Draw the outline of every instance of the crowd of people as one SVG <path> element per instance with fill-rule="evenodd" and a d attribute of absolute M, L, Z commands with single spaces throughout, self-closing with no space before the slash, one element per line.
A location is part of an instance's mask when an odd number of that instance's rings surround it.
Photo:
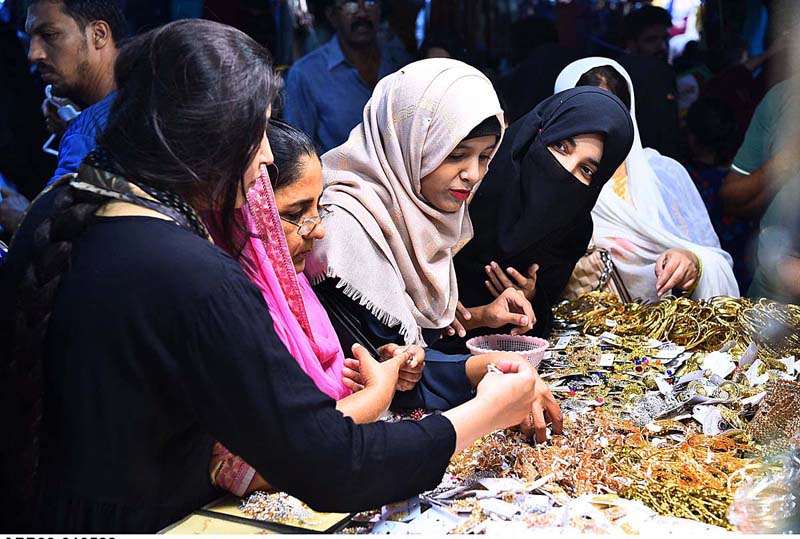
<path fill-rule="evenodd" d="M 417 60 L 397 41 L 379 39 L 379 2 L 331 0 L 325 10 L 334 34 L 330 41 L 295 62 L 282 82 L 265 47 L 234 27 L 201 19 L 177 20 L 127 39 L 123 14 L 114 0 L 32 0 L 27 10 L 28 59 L 50 90 L 40 110 L 59 143 L 51 178 L 39 193 L 8 171 L 0 203 L 0 224 L 13 240 L 0 266 L 2 422 L 0 506 L 11 530 L 154 533 L 208 502 L 222 489 L 238 495 L 274 486 L 323 511 L 362 511 L 436 487 L 452 455 L 490 431 L 515 426 L 539 442 L 562 430 L 562 414 L 548 387 L 526 360 L 513 353 L 469 354 L 466 339 L 489 332 L 549 336 L 553 312 L 591 245 L 608 252 L 629 296 L 648 303 L 671 293 L 698 299 L 745 294 L 795 303 L 800 297 L 800 182 L 794 173 L 797 143 L 793 130 L 798 84 L 793 76 L 764 92 L 736 149 L 736 119 L 729 100 L 710 94 L 695 99 L 681 119 L 674 97 L 675 73 L 666 62 L 671 20 L 651 5 L 628 15 L 625 54 L 618 59 L 578 56 L 549 41 L 496 84 L 445 39 L 430 39 Z M 381 423 L 384 411 L 421 408 L 440 412 L 417 422 Z M 538 58 L 543 67 L 528 96 L 519 85 L 535 76 Z"/>

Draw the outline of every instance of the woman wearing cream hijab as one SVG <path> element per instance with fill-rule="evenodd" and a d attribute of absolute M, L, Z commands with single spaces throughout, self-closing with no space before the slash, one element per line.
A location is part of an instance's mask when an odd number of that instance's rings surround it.
<path fill-rule="evenodd" d="M 607 78 L 624 77 L 630 99 L 630 111 L 635 130 L 633 146 L 625 162 L 604 188 L 592 213 L 595 245 L 608 249 L 631 296 L 653 301 L 673 289 L 685 291 L 696 300 L 722 295 L 739 297 L 739 291 L 732 270 L 732 260 L 729 254 L 722 250 L 703 203 L 690 177 L 680 164 L 650 148 L 643 149 L 636 122 L 634 90 L 629 74 L 616 61 L 594 56 L 573 62 L 562 71 L 555 84 L 555 93 L 580 85 L 600 86 L 618 95 L 625 92 Z"/>
<path fill-rule="evenodd" d="M 323 283 L 316 289 L 334 319 L 357 340 L 370 342 L 374 347 L 391 342 L 401 345 L 431 345 L 454 320 L 459 297 L 452 257 L 474 236 L 466 204 L 485 173 L 505 131 L 502 110 L 491 82 L 475 68 L 451 59 L 428 59 L 411 64 L 380 81 L 364 111 L 363 122 L 352 131 L 347 142 L 322 157 L 325 189 L 320 203 L 334 210 L 326 225 L 326 237 L 315 244 L 305 269 L 312 282 Z M 414 393 L 395 397 L 395 406 L 445 409 L 471 398 L 472 389 L 485 372 L 491 356 L 448 356 L 427 348 L 425 372 Z M 523 333 L 533 326 L 533 311 L 525 296 L 509 288 L 494 303 L 474 309 L 470 317 L 473 324 L 496 327 L 512 323 Z M 537 426 L 537 438 L 544 439 L 545 416 L 554 421 L 554 430 L 560 431 L 560 412 L 545 383 L 536 383 L 540 396 L 527 427 Z"/>

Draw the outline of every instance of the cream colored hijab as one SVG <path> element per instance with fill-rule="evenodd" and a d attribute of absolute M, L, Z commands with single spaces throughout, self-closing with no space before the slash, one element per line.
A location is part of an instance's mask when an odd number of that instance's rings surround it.
<path fill-rule="evenodd" d="M 336 278 L 345 294 L 364 305 L 387 326 L 398 326 L 407 344 L 424 344 L 420 330 L 444 328 L 454 319 L 458 293 L 452 257 L 473 236 L 466 205 L 455 213 L 444 213 L 427 203 L 421 193 L 421 179 L 437 168 L 458 144 L 484 119 L 495 116 L 504 132 L 503 113 L 491 82 L 477 69 L 452 59 L 428 59 L 413 63 L 380 81 L 365 108 L 362 123 L 355 127 L 344 144 L 329 151 L 322 157 L 325 186 L 321 204 L 334 206 L 334 213 L 326 223 L 326 237 L 316 243 L 306 271 L 316 283 L 326 277 Z"/>

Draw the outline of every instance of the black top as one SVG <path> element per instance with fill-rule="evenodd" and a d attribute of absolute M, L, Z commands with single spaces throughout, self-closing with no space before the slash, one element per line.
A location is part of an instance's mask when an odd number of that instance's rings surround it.
<path fill-rule="evenodd" d="M 646 148 L 654 148 L 662 154 L 678 159 L 680 155 L 680 127 L 676 75 L 674 69 L 662 59 L 646 55 L 626 54 L 616 58 L 620 65 L 628 72 L 635 90 L 637 125 L 638 125 L 642 146 Z M 741 90 L 737 86 L 736 93 Z"/>
<path fill-rule="evenodd" d="M 430 348 L 426 348 L 426 364 L 420 381 L 412 390 L 395 393 L 391 408 L 397 410 L 421 408 L 427 410 L 446 410 L 463 403 L 472 398 L 475 393 L 466 374 L 466 362 L 470 356 L 459 353 L 446 353 Z M 353 344 L 358 343 L 368 348 L 375 358 L 378 354 L 377 349 L 384 345 L 392 343 L 400 345 L 404 344 L 399 325 L 390 327 L 383 323 L 364 306 L 346 296 L 333 279 L 326 279 L 314 287 L 315 292 L 326 310 L 344 350 L 349 350 Z M 438 341 L 441 331 L 436 329 L 422 329 L 422 337 L 429 345 L 433 345 Z"/>
<path fill-rule="evenodd" d="M 506 120 L 510 123 L 515 122 L 534 108 L 540 102 L 553 94 L 553 90 L 557 77 L 566 66 L 578 59 L 579 55 L 571 49 L 555 43 L 548 43 L 531 50 L 526 60 L 498 82 L 497 89 L 501 97 Z"/>
<path fill-rule="evenodd" d="M 461 302 L 467 307 L 486 305 L 494 299 L 483 284 L 487 277 L 483 268 L 493 260 L 503 268 L 511 266 L 524 274 L 533 263 L 538 264 L 537 291 L 533 304 L 537 320 L 534 332 L 545 337 L 549 331 L 550 309 L 562 294 L 577 261 L 585 252 L 592 234 L 591 212 L 603 187 L 630 151 L 633 139 L 633 126 L 628 111 L 618 98 L 601 89 L 587 86 L 570 89 L 547 98 L 508 129 L 497 153 L 469 208 L 475 236 L 454 258 Z M 548 148 L 552 144 L 584 133 L 598 133 L 604 136 L 603 154 L 589 185 L 585 185 L 564 168 Z"/>
<path fill-rule="evenodd" d="M 266 480 L 322 511 L 357 511 L 405 498 L 438 485 L 456 443 L 452 424 L 440 415 L 417 422 L 357 425 L 335 410 L 335 402 L 317 389 L 292 358 L 275 333 L 265 300 L 234 260 L 204 240 L 168 221 L 146 217 L 98 218 L 74 244 L 71 269 L 63 275 L 48 330 L 45 361 L 45 406 L 42 435 L 40 528 L 62 532 L 155 532 L 219 495 L 211 485 L 208 470 L 212 444 L 215 439 L 253 465 Z M 14 296 L 30 252 L 33 230 L 52 205 L 53 192 L 40 199 L 24 222 L 9 255 L 7 272 L 0 293 Z"/>

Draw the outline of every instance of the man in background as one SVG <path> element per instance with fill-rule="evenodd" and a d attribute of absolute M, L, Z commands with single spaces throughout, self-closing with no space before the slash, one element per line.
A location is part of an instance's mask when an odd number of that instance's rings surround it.
<path fill-rule="evenodd" d="M 720 191 L 720 197 L 728 213 L 737 218 L 759 220 L 785 181 L 796 174 L 797 161 L 795 139 L 798 132 L 797 123 L 800 119 L 800 105 L 797 100 L 800 77 L 793 77 L 774 86 L 764 97 L 757 107 L 746 132 L 745 137 L 735 156 L 729 173 Z"/>
<path fill-rule="evenodd" d="M 671 16 L 664 8 L 646 5 L 638 9 L 632 11 L 624 18 L 625 46 L 628 53 L 656 57 L 668 62 L 670 31 L 672 24 Z"/>
<path fill-rule="evenodd" d="M 118 42 L 125 33 L 125 20 L 114 0 L 31 0 L 27 14 L 26 31 L 31 38 L 28 60 L 38 71 L 44 83 L 52 86 L 52 94 L 82 110 L 81 114 L 66 127 L 61 138 L 57 168 L 51 182 L 65 174 L 77 171 L 81 161 L 94 148 L 97 135 L 105 126 L 115 89 L 114 66 L 118 51 Z M 4 188 L 0 205 L 0 226 L 13 232 L 18 226 L 29 203 L 28 199 L 18 192 Z M 65 126 L 58 117 L 56 107 L 45 101 L 43 108 L 49 128 L 57 134 Z"/>
<path fill-rule="evenodd" d="M 378 2 L 371 0 L 331 0 L 325 10 L 326 16 L 336 33 L 329 42 L 300 59 L 290 69 L 286 83 L 284 116 L 287 121 L 308 134 L 322 153 L 345 142 L 351 130 L 361 122 L 364 108 L 379 80 L 407 64 L 411 58 L 402 48 L 379 43 L 378 32 L 380 13 Z"/>
<path fill-rule="evenodd" d="M 668 62 L 670 30 L 672 23 L 669 13 L 662 8 L 646 5 L 625 15 L 623 23 L 626 54 L 618 58 L 619 63 L 626 69 L 631 77 L 635 91 L 637 121 L 643 146 L 655 148 L 662 154 L 677 158 L 679 153 L 679 126 L 676 76 Z"/>

